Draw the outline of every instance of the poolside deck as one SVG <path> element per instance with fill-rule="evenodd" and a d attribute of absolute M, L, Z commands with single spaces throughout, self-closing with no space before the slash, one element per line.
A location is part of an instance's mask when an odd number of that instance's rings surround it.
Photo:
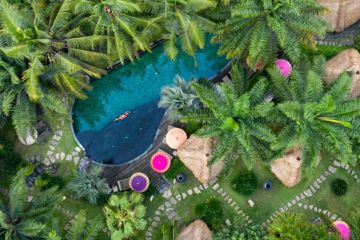
<path fill-rule="evenodd" d="M 150 165 L 150 160 L 152 155 L 160 148 L 164 150 L 169 153 L 173 152 L 167 145 L 162 142 L 168 130 L 170 124 L 165 114 L 159 128 L 158 133 L 152 145 L 144 155 L 140 156 L 137 160 L 121 166 L 111 165 L 101 165 L 103 169 L 103 176 L 107 181 L 110 186 L 118 186 L 117 181 L 125 180 L 130 177 L 133 173 L 137 172 L 141 172 L 145 174 L 149 177 L 151 183 L 158 185 L 164 182 L 162 175 L 157 173 L 153 171 Z M 155 186 L 159 191 L 159 186 Z"/>

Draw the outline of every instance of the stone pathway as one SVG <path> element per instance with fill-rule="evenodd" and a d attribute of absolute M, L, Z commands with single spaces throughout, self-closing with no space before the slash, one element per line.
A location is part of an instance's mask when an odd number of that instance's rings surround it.
<path fill-rule="evenodd" d="M 291 207 L 296 206 L 304 208 L 306 210 L 311 210 L 323 214 L 336 220 L 338 215 L 332 213 L 328 210 L 324 210 L 311 205 L 306 204 L 302 204 L 301 201 L 307 198 L 311 198 L 321 187 L 322 183 L 326 181 L 326 180 L 330 175 L 335 174 L 338 168 L 343 168 L 355 179 L 357 183 L 360 183 L 360 179 L 357 175 L 355 170 L 352 169 L 349 165 L 341 163 L 336 160 L 334 160 L 333 164 L 329 166 L 327 170 L 311 184 L 309 188 L 308 188 L 298 195 L 293 199 L 289 201 L 283 206 L 281 207 L 266 220 L 263 224 L 263 227 L 267 225 L 278 215 L 283 212 L 288 211 Z"/>
<path fill-rule="evenodd" d="M 47 155 L 44 159 L 43 163 L 47 166 L 48 166 L 58 161 L 64 161 L 62 160 L 70 161 L 74 161 L 76 165 L 77 164 L 78 164 L 80 160 L 80 156 L 82 151 L 80 147 L 78 146 L 73 150 L 71 154 L 67 154 L 64 152 L 55 152 L 56 148 L 58 145 L 63 135 L 63 130 L 61 129 L 65 126 L 65 121 L 64 117 L 61 117 L 60 121 L 60 126 L 56 129 L 54 134 L 51 140 L 48 148 Z"/>
<path fill-rule="evenodd" d="M 182 223 L 182 220 L 177 214 L 174 209 L 175 205 L 185 199 L 193 195 L 197 195 L 202 193 L 202 192 L 210 187 L 215 191 L 220 194 L 223 199 L 233 208 L 237 215 L 241 215 L 245 219 L 251 222 L 250 218 L 244 213 L 236 203 L 225 191 L 219 184 L 216 179 L 208 184 L 207 183 L 201 184 L 193 188 L 187 190 L 174 196 L 170 189 L 163 193 L 163 197 L 167 200 L 163 204 L 159 206 L 155 212 L 155 216 L 148 219 L 148 228 L 145 234 L 146 240 L 152 240 L 152 235 L 154 230 L 158 225 L 162 216 L 164 215 L 171 221 L 175 220 Z"/>

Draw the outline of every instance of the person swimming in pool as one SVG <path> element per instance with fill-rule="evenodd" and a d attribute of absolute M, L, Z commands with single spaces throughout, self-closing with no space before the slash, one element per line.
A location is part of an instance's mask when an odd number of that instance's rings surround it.
<path fill-rule="evenodd" d="M 125 113 L 121 115 L 114 119 L 114 121 L 117 121 L 125 119 L 129 114 L 131 112 L 127 111 Z"/>

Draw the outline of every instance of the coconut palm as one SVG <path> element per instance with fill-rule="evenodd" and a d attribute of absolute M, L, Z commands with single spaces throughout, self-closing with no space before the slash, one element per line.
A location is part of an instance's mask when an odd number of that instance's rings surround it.
<path fill-rule="evenodd" d="M 102 35 L 106 37 L 102 43 L 106 48 L 106 53 L 115 59 L 119 59 L 123 65 L 126 58 L 133 60 L 138 50 L 149 50 L 148 36 L 143 32 L 148 33 L 160 29 L 153 21 L 141 15 L 142 11 L 141 5 L 135 1 L 127 0 L 76 0 L 76 13 L 81 14 L 86 14 L 90 15 L 89 19 L 94 35 Z"/>
<path fill-rule="evenodd" d="M 144 230 L 146 226 L 146 220 L 144 219 L 146 211 L 146 207 L 142 205 L 143 198 L 141 194 L 132 192 L 129 196 L 127 193 L 120 195 L 112 195 L 109 200 L 107 205 L 103 209 L 105 214 L 107 227 L 111 234 L 111 240 L 117 240 L 128 239 L 134 236 L 137 230 Z"/>
<path fill-rule="evenodd" d="M 62 237 L 54 230 L 49 233 L 47 239 L 48 240 L 74 239 L 81 240 L 95 240 L 100 238 L 98 236 L 101 230 L 106 226 L 103 221 L 103 217 L 101 215 L 94 218 L 89 218 L 87 215 L 85 210 L 80 210 L 79 214 L 77 214 L 71 222 L 68 230 L 64 233 Z"/>
<path fill-rule="evenodd" d="M 51 220 L 51 213 L 54 208 L 54 204 L 58 203 L 60 198 L 56 191 L 56 187 L 39 193 L 32 193 L 33 197 L 31 201 L 27 201 L 27 189 L 25 182 L 24 172 L 21 171 L 14 177 L 13 182 L 10 186 L 8 199 L 2 203 L 0 200 L 0 238 L 8 240 L 36 239 L 46 236 L 48 231 L 47 223 L 50 218 Z"/>
<path fill-rule="evenodd" d="M 265 237 L 266 240 L 280 240 L 295 239 L 310 240 L 314 239 L 331 240 L 336 240 L 340 238 L 336 233 L 330 232 L 328 227 L 322 224 L 318 224 L 316 225 L 309 222 L 304 215 L 300 214 L 288 213 L 283 213 L 275 218 L 268 227 L 268 233 Z"/>
<path fill-rule="evenodd" d="M 174 0 L 156 0 L 154 1 L 148 1 L 149 7 L 155 16 L 156 22 L 163 26 L 164 30 L 162 37 L 163 39 L 167 40 L 164 44 L 165 52 L 171 59 L 175 59 L 179 52 L 177 44 L 178 38 L 180 41 L 182 50 L 188 54 L 194 57 L 197 48 L 203 48 L 205 45 L 205 33 L 214 31 L 215 24 L 207 18 L 202 16 L 200 13 L 205 10 L 216 6 L 216 2 L 211 0 L 186 0 L 182 1 Z"/>
<path fill-rule="evenodd" d="M 239 2 L 236 6 L 232 8 L 231 16 L 224 25 L 219 26 L 218 34 L 213 41 L 222 41 L 222 45 L 219 49 L 219 54 L 226 54 L 229 58 L 237 56 L 248 57 L 249 64 L 253 69 L 256 64 L 263 62 L 266 64 L 273 60 L 273 55 L 280 49 L 294 62 L 299 62 L 301 55 L 301 47 L 305 44 L 315 47 L 314 36 L 320 36 L 324 35 L 327 28 L 321 16 L 325 8 L 321 7 L 316 1 L 312 0 L 244 0 Z"/>
<path fill-rule="evenodd" d="M 179 120 L 180 112 L 190 108 L 194 106 L 199 106 L 198 98 L 190 86 L 196 81 L 192 81 L 186 82 L 184 79 L 177 75 L 174 84 L 170 86 L 166 86 L 161 89 L 161 96 L 158 106 L 167 109 L 167 115 L 172 122 Z"/>
<path fill-rule="evenodd" d="M 101 178 L 102 167 L 93 166 L 90 170 L 86 171 L 75 171 L 74 176 L 71 182 L 69 183 L 68 188 L 73 194 L 76 199 L 84 198 L 88 200 L 92 204 L 97 205 L 97 200 L 101 194 L 109 194 L 111 191 L 105 180 Z"/>
<path fill-rule="evenodd" d="M 318 56 L 310 66 L 301 65 L 299 70 L 294 70 L 289 80 L 285 78 L 274 68 L 269 69 L 269 73 L 271 77 L 272 86 L 277 96 L 281 99 L 281 103 L 277 105 L 277 112 L 276 117 L 284 127 L 279 133 L 276 141 L 272 146 L 272 150 L 279 150 L 283 149 L 288 150 L 296 146 L 302 146 L 302 158 L 304 166 L 315 166 L 322 150 L 326 150 L 345 163 L 353 163 L 357 159 L 352 150 L 354 144 L 360 140 L 360 124 L 359 120 L 360 112 L 360 99 L 350 99 L 349 95 L 352 79 L 348 73 L 343 73 L 327 88 L 324 87 L 322 79 L 325 59 Z"/>
<path fill-rule="evenodd" d="M 265 92 L 267 87 L 266 79 L 262 78 L 250 88 L 245 87 L 247 85 L 244 72 L 236 65 L 232 68 L 232 84 L 223 83 L 214 87 L 214 89 L 209 88 L 197 83 L 193 84 L 194 90 L 205 107 L 202 109 L 194 109 L 182 114 L 182 121 L 187 122 L 193 122 L 203 125 L 195 134 L 202 137 L 214 137 L 218 140 L 216 146 L 211 155 L 210 162 L 211 163 L 222 158 L 228 163 L 241 159 L 250 170 L 254 161 L 268 159 L 272 154 L 269 150 L 269 143 L 273 142 L 275 137 L 271 130 L 267 126 L 266 116 L 273 109 L 273 103 L 264 101 Z"/>

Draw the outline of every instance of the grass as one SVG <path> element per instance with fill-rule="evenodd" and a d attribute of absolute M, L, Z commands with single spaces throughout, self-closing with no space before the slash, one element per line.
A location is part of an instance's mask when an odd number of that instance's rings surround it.
<path fill-rule="evenodd" d="M 252 170 L 258 178 L 258 182 L 257 191 L 252 195 L 248 197 L 241 196 L 235 191 L 233 189 L 230 182 L 235 178 L 239 171 L 243 171 L 244 167 L 239 164 L 228 174 L 226 176 L 222 176 L 219 180 L 220 184 L 231 197 L 236 201 L 243 211 L 251 217 L 256 223 L 261 224 L 276 211 L 290 200 L 303 191 L 319 176 L 323 173 L 331 161 L 325 158 L 321 162 L 317 170 L 315 175 L 302 180 L 299 184 L 292 188 L 285 187 L 275 176 L 265 164 L 261 163 L 255 163 Z M 269 191 L 263 190 L 262 185 L 266 180 L 271 180 L 273 183 L 273 188 Z M 251 208 L 248 203 L 249 198 L 254 201 L 255 205 Z"/>

